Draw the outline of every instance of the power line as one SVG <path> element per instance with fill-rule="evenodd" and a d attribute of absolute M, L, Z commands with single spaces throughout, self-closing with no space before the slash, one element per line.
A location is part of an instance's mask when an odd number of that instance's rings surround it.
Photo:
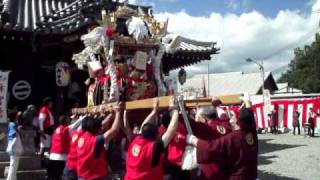
<path fill-rule="evenodd" d="M 311 11 L 311 14 L 316 14 L 320 13 L 320 9 L 313 11 Z"/>
<path fill-rule="evenodd" d="M 318 32 L 320 25 L 320 24 L 316 27 L 317 28 L 307 33 L 306 34 L 295 41 L 294 41 L 280 49 L 266 56 L 261 58 L 257 58 L 257 59 L 264 60 L 268 59 L 272 57 L 282 53 L 284 51 L 292 49 L 296 47 L 303 41 L 303 42 L 307 40 L 313 36 L 314 36 L 314 34 Z M 312 13 L 320 14 L 318 13 L 320 13 L 320 9 L 319 9 L 315 11 L 312 11 Z M 318 18 L 319 20 L 319 17 Z"/>
<path fill-rule="evenodd" d="M 284 65 L 280 67 L 274 69 L 270 72 L 278 73 L 276 72 L 282 72 L 282 70 L 286 70 L 288 68 L 288 64 L 286 65 Z"/>
<path fill-rule="evenodd" d="M 309 40 L 309 38 L 310 38 L 319 30 L 319 26 L 318 28 L 309 32 L 297 40 L 278 50 L 264 57 L 260 58 L 257 59 L 264 60 L 265 60 L 275 56 L 284 52 L 284 51 L 292 49 L 298 46 L 298 44 L 299 44 L 303 41 Z"/>
<path fill-rule="evenodd" d="M 262 58 L 260 59 L 264 60 L 268 59 L 272 57 L 282 53 L 282 52 L 296 47 L 298 43 L 302 43 L 300 42 L 305 39 L 306 40 L 308 39 L 316 33 L 316 31 L 311 31 L 309 32 L 294 42 L 293 42 L 282 48 L 276 51 L 275 52 L 275 53 L 269 55 Z M 284 70 L 288 68 L 289 64 L 285 64 L 287 65 L 284 65 L 273 70 L 270 72 L 274 72 L 277 73 L 277 71 L 281 72 L 283 68 Z M 317 29 L 319 29 L 318 27 Z"/>

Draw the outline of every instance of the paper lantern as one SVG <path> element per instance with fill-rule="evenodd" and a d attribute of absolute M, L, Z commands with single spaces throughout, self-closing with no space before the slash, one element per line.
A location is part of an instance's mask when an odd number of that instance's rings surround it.
<path fill-rule="evenodd" d="M 68 86 L 70 82 L 71 76 L 71 69 L 69 65 L 70 64 L 68 64 L 64 62 L 60 62 L 56 64 L 56 82 L 57 86 L 62 87 Z"/>
<path fill-rule="evenodd" d="M 186 75 L 187 77 L 186 72 L 184 69 L 181 69 L 178 74 L 179 83 L 182 85 L 186 82 Z"/>

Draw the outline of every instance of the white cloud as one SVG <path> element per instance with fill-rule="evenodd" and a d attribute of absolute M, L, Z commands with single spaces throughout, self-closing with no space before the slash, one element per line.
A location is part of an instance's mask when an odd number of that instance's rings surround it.
<path fill-rule="evenodd" d="M 312 0 L 309 2 L 313 3 L 312 7 L 312 11 L 319 11 L 320 9 L 320 1 L 318 0 Z"/>
<path fill-rule="evenodd" d="M 296 11 L 282 10 L 273 19 L 265 16 L 259 12 L 253 11 L 239 15 L 231 14 L 222 15 L 213 11 L 210 16 L 196 17 L 190 15 L 184 11 L 173 13 L 164 12 L 155 15 L 157 19 L 164 20 L 169 17 L 169 31 L 175 33 L 191 38 L 202 41 L 216 41 L 219 48 L 221 49 L 220 54 L 213 56 L 213 60 L 210 63 L 210 70 L 214 72 L 239 71 L 252 72 L 259 70 L 254 64 L 249 64 L 245 62 L 245 58 L 258 58 L 267 57 L 277 52 L 276 55 L 269 58 L 264 61 L 265 69 L 269 71 L 280 69 L 288 64 L 293 57 L 293 50 L 294 48 L 311 42 L 318 27 L 320 16 L 316 13 L 302 14 Z M 187 68 L 191 73 L 203 72 L 205 66 L 200 64 L 198 67 Z M 311 9 L 314 11 L 320 9 L 320 0 L 316 0 Z"/>

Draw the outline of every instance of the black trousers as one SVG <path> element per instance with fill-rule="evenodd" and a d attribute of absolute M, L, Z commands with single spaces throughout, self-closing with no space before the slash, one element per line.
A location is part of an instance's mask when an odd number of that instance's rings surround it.
<path fill-rule="evenodd" d="M 65 180 L 78 180 L 77 172 L 74 170 L 70 170 L 67 166 L 64 168 L 63 177 L 62 179 Z"/>
<path fill-rule="evenodd" d="M 295 135 L 296 127 L 298 130 L 298 135 L 300 135 L 300 126 L 294 126 L 293 133 L 293 135 Z"/>
<path fill-rule="evenodd" d="M 62 177 L 65 166 L 65 161 L 51 160 L 50 159 L 48 165 L 47 170 L 48 176 L 50 180 L 60 180 Z"/>
<path fill-rule="evenodd" d="M 171 176 L 170 180 L 191 180 L 191 175 L 190 171 L 185 171 L 181 169 L 181 166 L 178 166 L 166 163 L 165 166 L 165 172 Z"/>
<path fill-rule="evenodd" d="M 308 135 L 312 137 L 314 137 L 314 132 L 315 126 L 314 128 L 314 124 L 313 121 L 308 129 Z"/>
<path fill-rule="evenodd" d="M 272 125 L 271 128 L 271 133 L 274 134 L 277 132 L 276 125 Z"/>

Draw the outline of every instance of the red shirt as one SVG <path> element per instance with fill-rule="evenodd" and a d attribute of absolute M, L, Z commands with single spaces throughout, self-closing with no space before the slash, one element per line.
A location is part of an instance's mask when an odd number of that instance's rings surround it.
<path fill-rule="evenodd" d="M 45 114 L 46 116 L 46 117 L 43 123 L 43 128 L 46 129 L 54 125 L 54 120 L 51 118 L 53 118 L 51 113 L 49 109 L 48 108 L 44 106 L 44 107 L 41 108 L 39 112 L 39 114 Z"/>
<path fill-rule="evenodd" d="M 229 134 L 216 140 L 209 141 L 199 140 L 197 147 L 197 159 L 199 163 L 208 163 L 217 162 L 223 167 L 223 171 L 221 171 L 226 179 L 237 180 L 255 180 L 257 177 L 257 165 L 258 145 L 257 134 L 255 130 L 247 131 L 238 130 L 232 132 Z"/>
<path fill-rule="evenodd" d="M 162 125 L 161 125 L 158 130 L 158 137 L 160 137 L 166 132 L 166 128 Z"/>
<path fill-rule="evenodd" d="M 70 135 L 71 139 L 69 139 L 70 149 L 69 153 L 67 157 L 66 166 L 67 166 L 69 170 L 73 170 L 76 171 L 77 169 L 77 146 L 79 138 L 83 135 L 84 131 L 80 130 L 73 130 Z"/>
<path fill-rule="evenodd" d="M 230 121 L 222 121 L 218 119 L 216 120 L 209 121 L 208 125 L 212 128 L 213 132 L 211 132 L 215 134 L 215 138 L 217 138 L 225 135 L 231 132 L 232 132 L 231 126 L 229 122 Z"/>
<path fill-rule="evenodd" d="M 219 119 L 214 119 L 216 120 L 212 120 L 207 124 L 199 122 L 193 123 L 192 126 L 193 132 L 195 136 L 201 139 L 208 140 L 213 140 L 223 136 L 232 131 L 228 127 L 227 129 L 224 123 L 218 123 Z M 201 176 L 201 180 L 222 180 L 226 179 L 222 171 L 223 169 L 224 168 L 219 166 L 219 163 L 213 161 L 209 163 L 198 163 L 200 164 Z"/>
<path fill-rule="evenodd" d="M 69 133 L 69 127 L 66 125 L 59 125 L 54 132 L 52 137 L 52 141 L 50 153 L 61 154 L 68 154 L 70 148 L 69 144 L 70 140 Z"/>
<path fill-rule="evenodd" d="M 95 80 L 103 86 L 106 82 L 107 84 L 107 82 L 110 78 L 110 76 L 108 75 L 103 75 L 102 76 L 95 78 L 97 79 Z"/>
<path fill-rule="evenodd" d="M 95 149 L 98 136 L 93 135 L 88 132 L 85 132 L 79 139 L 77 145 L 77 171 L 78 177 L 80 177 L 86 179 L 91 179 L 102 178 L 106 177 L 108 173 L 107 170 L 107 165 L 105 151 L 103 150 L 99 151 L 99 153 L 97 157 L 94 156 Z"/>
<path fill-rule="evenodd" d="M 227 133 L 231 132 L 232 130 L 230 122 L 230 119 L 226 113 L 223 113 L 223 115 L 222 113 L 217 121 L 218 124 L 221 125 L 226 129 Z"/>
<path fill-rule="evenodd" d="M 186 145 L 186 135 L 187 133 L 183 125 L 184 124 L 179 123 L 178 126 L 177 130 L 173 138 L 169 144 L 168 147 L 168 154 L 167 159 L 169 163 L 178 166 L 182 166 L 182 159 L 185 149 Z"/>
<path fill-rule="evenodd" d="M 141 136 L 136 136 L 130 145 L 128 151 L 127 157 L 126 168 L 127 171 L 125 176 L 125 180 L 164 180 L 162 164 L 163 166 L 163 154 L 160 158 L 160 160 L 156 167 L 152 167 L 152 161 L 153 149 L 154 141 L 147 140 L 145 139 Z"/>

